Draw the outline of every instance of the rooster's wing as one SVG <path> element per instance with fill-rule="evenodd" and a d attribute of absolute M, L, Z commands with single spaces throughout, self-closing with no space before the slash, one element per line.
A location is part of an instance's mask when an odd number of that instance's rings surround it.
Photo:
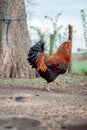
<path fill-rule="evenodd" d="M 54 56 L 50 56 L 43 52 L 37 57 L 36 61 L 37 69 L 37 70 L 41 70 L 42 72 L 46 72 L 48 68 L 52 68 L 58 65 L 60 62 L 59 58 Z"/>

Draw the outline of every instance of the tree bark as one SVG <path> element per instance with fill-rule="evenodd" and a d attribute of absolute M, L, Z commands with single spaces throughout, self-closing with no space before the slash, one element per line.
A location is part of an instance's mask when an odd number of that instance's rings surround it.
<path fill-rule="evenodd" d="M 32 78 L 36 76 L 36 73 L 34 69 L 33 71 L 27 61 L 27 57 L 29 49 L 31 45 L 30 39 L 27 28 L 26 20 L 26 16 L 25 9 L 24 0 L 0 0 L 0 19 L 5 18 L 12 20 L 9 24 L 8 28 L 7 29 L 8 21 L 4 21 L 0 20 L 0 77 L 9 77 L 14 78 L 12 77 L 19 78 Z"/>

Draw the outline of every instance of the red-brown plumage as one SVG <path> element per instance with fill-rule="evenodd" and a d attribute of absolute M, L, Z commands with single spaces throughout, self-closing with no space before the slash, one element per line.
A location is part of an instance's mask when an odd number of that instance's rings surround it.
<path fill-rule="evenodd" d="M 53 56 L 50 56 L 43 52 L 38 56 L 36 60 L 37 68 L 35 69 L 40 70 L 42 70 L 44 73 L 47 69 L 46 63 L 47 64 L 49 64 L 55 67 L 57 65 L 61 62 L 63 62 L 67 64 L 67 62 L 68 64 L 70 60 L 70 56 L 71 52 L 70 54 L 71 50 L 71 41 L 69 40 L 65 42 L 60 45 L 56 52 Z"/>

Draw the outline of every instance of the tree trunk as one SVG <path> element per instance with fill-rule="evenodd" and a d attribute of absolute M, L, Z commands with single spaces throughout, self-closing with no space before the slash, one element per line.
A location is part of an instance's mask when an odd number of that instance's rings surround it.
<path fill-rule="evenodd" d="M 30 40 L 27 28 L 26 20 L 26 16 L 25 9 L 24 0 L 0 0 L 0 77 L 9 77 L 14 78 L 12 77 L 19 78 L 32 78 L 36 76 L 36 73 L 34 69 L 33 71 L 27 61 L 27 57 L 30 45 Z M 2 20 L 2 18 L 7 18 L 7 21 Z M 8 20 L 9 19 L 11 20 Z"/>

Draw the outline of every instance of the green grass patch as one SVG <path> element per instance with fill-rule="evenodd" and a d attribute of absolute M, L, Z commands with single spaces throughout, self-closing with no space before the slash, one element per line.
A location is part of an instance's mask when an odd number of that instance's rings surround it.
<path fill-rule="evenodd" d="M 42 78 L 38 77 L 40 78 L 27 79 L 29 78 L 0 78 L 0 83 L 5 84 L 16 84 L 17 85 L 22 84 L 20 85 L 24 84 L 35 83 L 41 83 L 45 82 Z"/>
<path fill-rule="evenodd" d="M 87 73 L 87 61 L 73 61 L 72 64 L 72 72 L 78 74 L 83 74 Z"/>

